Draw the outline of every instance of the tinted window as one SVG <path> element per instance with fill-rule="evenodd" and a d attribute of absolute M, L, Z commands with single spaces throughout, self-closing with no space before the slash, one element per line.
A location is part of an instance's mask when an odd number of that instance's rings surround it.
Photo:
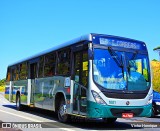
<path fill-rule="evenodd" d="M 39 65 L 38 76 L 39 78 L 45 76 L 43 75 L 44 65 L 44 57 L 40 57 Z"/>
<path fill-rule="evenodd" d="M 55 53 L 49 53 L 51 54 L 47 54 L 45 57 L 45 61 L 44 72 L 44 76 L 52 76 L 56 73 L 55 72 L 56 58 L 55 55 L 56 57 Z"/>
<path fill-rule="evenodd" d="M 69 75 L 70 71 L 70 49 L 65 49 L 67 50 L 59 51 L 58 54 L 58 68 L 57 66 L 58 70 L 57 68 L 57 74 L 62 75 Z"/>
<path fill-rule="evenodd" d="M 19 80 L 19 65 L 17 65 L 15 69 L 15 71 L 16 75 L 15 80 Z"/>
<path fill-rule="evenodd" d="M 21 80 L 26 79 L 27 79 L 27 64 L 26 63 L 22 63 L 21 65 L 20 63 L 20 78 Z"/>
<path fill-rule="evenodd" d="M 11 80 L 14 81 L 19 80 L 19 65 L 17 65 L 12 67 L 11 67 L 10 71 L 11 69 Z"/>
<path fill-rule="evenodd" d="M 11 80 L 11 76 L 10 69 L 9 67 L 7 71 L 7 76 L 6 81 L 9 82 Z"/>

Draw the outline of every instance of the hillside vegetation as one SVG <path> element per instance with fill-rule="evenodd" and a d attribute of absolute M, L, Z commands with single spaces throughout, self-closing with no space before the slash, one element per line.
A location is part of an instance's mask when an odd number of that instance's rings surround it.
<path fill-rule="evenodd" d="M 0 80 L 0 92 L 4 92 L 5 83 L 5 79 L 1 79 L 3 80 Z"/>
<path fill-rule="evenodd" d="M 152 81 L 153 89 L 156 91 L 160 92 L 160 62 L 158 61 L 151 61 L 152 75 Z"/>

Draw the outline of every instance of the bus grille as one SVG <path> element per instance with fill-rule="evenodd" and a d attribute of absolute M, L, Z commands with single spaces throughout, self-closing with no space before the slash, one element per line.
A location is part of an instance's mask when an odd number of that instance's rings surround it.
<path fill-rule="evenodd" d="M 106 97 L 111 98 L 124 99 L 144 99 L 147 95 L 147 93 L 140 94 L 132 93 L 134 94 L 130 93 L 115 93 L 103 92 L 103 93 Z"/>

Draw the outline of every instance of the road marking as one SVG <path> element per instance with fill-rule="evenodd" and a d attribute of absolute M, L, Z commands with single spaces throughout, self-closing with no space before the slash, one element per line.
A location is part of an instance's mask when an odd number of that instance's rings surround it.
<path fill-rule="evenodd" d="M 1 112 L 6 113 L 12 115 L 25 119 L 35 122 L 43 122 L 45 121 L 42 121 L 35 119 L 23 116 L 9 112 L 1 110 L 0 111 Z M 63 128 L 60 126 L 47 123 L 46 124 L 44 123 L 44 125 L 46 125 L 50 126 L 54 128 L 58 128 L 62 130 L 69 131 L 76 131 L 68 128 Z M 55 122 L 57 121 L 52 121 Z"/>
<path fill-rule="evenodd" d="M 7 104 L 8 102 L 3 101 L 4 104 Z"/>
<path fill-rule="evenodd" d="M 0 96 L 0 101 L 6 104 L 10 102 L 9 101 L 5 99 L 3 99 L 5 98 Z"/>
<path fill-rule="evenodd" d="M 23 116 L 18 115 L 13 113 L 1 110 L 0 111 L 4 113 L 5 113 L 19 117 L 30 120 L 30 121 L 39 122 L 44 122 L 42 121 L 41 121 L 31 118 Z"/>

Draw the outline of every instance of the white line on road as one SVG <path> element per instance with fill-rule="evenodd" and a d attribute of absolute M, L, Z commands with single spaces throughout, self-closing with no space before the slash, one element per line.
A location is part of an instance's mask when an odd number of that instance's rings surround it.
<path fill-rule="evenodd" d="M 0 111 L 4 113 L 5 113 L 19 117 L 32 121 L 37 122 L 44 122 L 42 121 L 41 121 L 31 118 L 23 116 L 9 112 L 1 110 Z"/>
<path fill-rule="evenodd" d="M 1 112 L 6 113 L 12 115 L 25 119 L 35 122 L 45 122 L 43 121 L 42 121 L 35 119 L 24 116 L 16 114 L 9 112 L 1 110 L 0 111 Z M 59 126 L 55 125 L 54 125 L 47 123 L 48 124 L 44 124 L 50 126 L 54 128 L 58 128 L 62 130 L 69 131 L 76 131 L 68 128 L 63 128 Z M 55 122 L 57 121 L 52 121 Z"/>

